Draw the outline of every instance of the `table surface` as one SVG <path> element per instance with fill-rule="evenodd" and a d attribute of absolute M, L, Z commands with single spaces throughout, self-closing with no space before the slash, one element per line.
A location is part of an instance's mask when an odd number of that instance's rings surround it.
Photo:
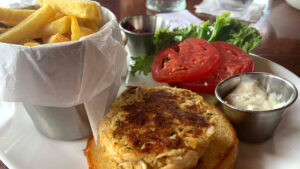
<path fill-rule="evenodd" d="M 285 67 L 298 76 L 300 76 L 300 30 L 300 10 L 297 10 L 291 7 L 283 0 L 270 0 L 263 15 L 257 23 L 250 25 L 258 28 L 262 36 L 262 44 L 253 51 L 253 53 L 277 63 Z M 149 14 L 154 13 L 147 10 L 145 6 L 145 0 L 98 0 L 102 5 L 108 8 L 116 15 L 118 20 L 120 20 L 125 17 L 128 16 L 144 14 Z M 194 5 L 201 3 L 201 0 L 187 0 L 187 9 L 197 16 L 202 19 L 209 19 L 213 17 L 202 14 L 196 14 L 195 12 Z M 7 169 L 7 168 L 0 160 L 0 169 Z"/>

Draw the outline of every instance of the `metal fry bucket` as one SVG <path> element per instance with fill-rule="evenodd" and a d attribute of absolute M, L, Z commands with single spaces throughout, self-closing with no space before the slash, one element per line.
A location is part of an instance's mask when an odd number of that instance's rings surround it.
<path fill-rule="evenodd" d="M 23 103 L 24 106 L 32 120 L 37 130 L 42 134 L 50 138 L 60 140 L 75 140 L 84 138 L 89 135 L 91 130 L 85 108 L 83 104 L 82 104 L 67 108 L 59 107 L 53 107 L 41 106 Z"/>

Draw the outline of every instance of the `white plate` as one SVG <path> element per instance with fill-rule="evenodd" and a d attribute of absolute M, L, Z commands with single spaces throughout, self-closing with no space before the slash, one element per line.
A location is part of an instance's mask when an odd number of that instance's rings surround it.
<path fill-rule="evenodd" d="M 16 103 L 16 113 L 12 116 L 8 113 L 4 113 L 2 108 L 0 112 L 0 120 L 5 118 L 8 120 L 2 120 L 2 124 L 0 124 L 0 159 L 11 169 L 83 169 L 88 168 L 86 160 L 82 150 L 85 148 L 86 140 L 67 142 L 48 139 L 37 132 L 22 105 Z M 287 110 L 285 115 L 275 133 L 274 137 L 268 141 L 262 144 L 252 144 L 239 143 L 239 152 L 236 169 L 300 169 L 300 163 L 299 157 L 300 147 L 300 113 L 297 111 L 300 110 L 300 103 L 298 98 L 297 101 Z M 269 72 L 285 78 L 293 82 L 300 90 L 300 79 L 295 75 L 286 69 L 279 65 L 263 58 L 254 56 L 254 60 L 256 71 Z M 140 84 L 153 86 L 158 85 L 148 77 L 139 76 L 134 78 L 129 77 L 129 85 Z"/>
<path fill-rule="evenodd" d="M 287 3 L 291 6 L 299 10 L 300 10 L 300 1 L 298 0 L 286 0 Z"/>

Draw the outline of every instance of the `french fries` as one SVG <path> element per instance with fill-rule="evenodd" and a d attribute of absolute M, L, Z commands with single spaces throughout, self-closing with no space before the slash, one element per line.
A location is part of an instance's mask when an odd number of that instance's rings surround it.
<path fill-rule="evenodd" d="M 93 30 L 86 27 L 80 26 L 80 29 L 81 37 L 94 33 L 94 31 Z"/>
<path fill-rule="evenodd" d="M 84 36 L 94 33 L 95 32 L 91 29 L 79 25 L 77 20 L 75 16 L 71 16 L 71 33 L 72 31 L 71 40 L 74 41 L 75 41 L 79 39 Z"/>
<path fill-rule="evenodd" d="M 0 42 L 19 44 L 27 46 L 34 46 L 49 43 L 54 43 L 79 40 L 82 37 L 97 32 L 103 24 L 102 18 L 99 6 L 95 2 L 83 0 L 37 0 L 41 8 L 37 10 L 17 9 L 0 8 L 0 22 L 8 26 L 8 28 L 2 28 L 0 23 Z"/>
<path fill-rule="evenodd" d="M 33 13 L 36 10 L 20 9 L 16 9 L 18 10 L 13 9 L 5 8 L 0 7 L 0 22 L 4 23 L 5 24 L 10 26 L 14 26 L 18 24 Z"/>
<path fill-rule="evenodd" d="M 9 30 L 9 28 L 0 27 L 0 34 L 5 32 Z"/>
<path fill-rule="evenodd" d="M 25 39 L 18 43 L 18 44 L 26 46 L 34 46 L 41 45 L 41 43 L 33 39 L 29 38 L 27 39 Z"/>
<path fill-rule="evenodd" d="M 25 45 L 23 46 L 28 46 L 32 47 L 33 46 L 37 46 L 41 44 L 37 42 L 28 42 L 23 44 Z"/>
<path fill-rule="evenodd" d="M 43 30 L 42 29 L 42 34 L 47 35 L 53 35 L 58 33 L 60 34 L 64 34 L 70 31 L 71 21 L 71 20 L 70 16 L 65 16 L 63 17 L 53 21 L 45 26 Z"/>
<path fill-rule="evenodd" d="M 19 24 L 7 31 L 1 34 L 0 35 L 0 40 L 1 42 L 12 43 L 17 43 L 22 40 L 30 37 L 31 36 L 47 23 L 50 18 L 54 15 L 56 11 L 49 5 L 47 5 L 40 8 L 40 9 L 36 11 Z"/>
<path fill-rule="evenodd" d="M 49 38 L 48 43 L 54 43 L 63 42 L 70 41 L 70 39 L 58 33 L 54 35 L 53 35 Z"/>
<path fill-rule="evenodd" d="M 88 28 L 94 31 L 95 33 L 98 29 L 97 23 L 92 21 L 93 20 L 85 20 L 87 21 L 83 22 L 83 25 Z"/>
<path fill-rule="evenodd" d="M 101 13 L 100 13 L 98 5 L 94 2 L 82 0 L 38 0 L 39 5 L 42 6 L 49 4 L 53 5 L 63 13 L 67 15 L 73 15 L 80 18 L 87 19 L 96 20 L 100 18 L 101 18 Z"/>
<path fill-rule="evenodd" d="M 80 29 L 78 22 L 75 16 L 71 16 L 71 34 L 72 32 L 71 36 L 71 40 L 73 41 L 77 41 L 76 40 L 80 39 L 81 36 Z"/>

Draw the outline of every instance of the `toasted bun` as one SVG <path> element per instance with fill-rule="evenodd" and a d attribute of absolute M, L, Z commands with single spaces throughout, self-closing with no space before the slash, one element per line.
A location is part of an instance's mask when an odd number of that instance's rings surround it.
<path fill-rule="evenodd" d="M 229 169 L 233 168 L 236 158 L 238 141 L 231 125 L 228 121 L 218 109 L 204 100 L 201 96 L 188 90 L 166 87 L 158 87 L 152 88 L 138 87 L 128 89 L 114 102 L 110 111 L 101 121 L 99 132 L 99 142 L 97 147 L 92 137 L 89 138 L 85 151 L 90 169 L 112 169 L 121 167 L 125 169 L 129 168 L 168 169 L 186 168 L 209 169 Z"/>

